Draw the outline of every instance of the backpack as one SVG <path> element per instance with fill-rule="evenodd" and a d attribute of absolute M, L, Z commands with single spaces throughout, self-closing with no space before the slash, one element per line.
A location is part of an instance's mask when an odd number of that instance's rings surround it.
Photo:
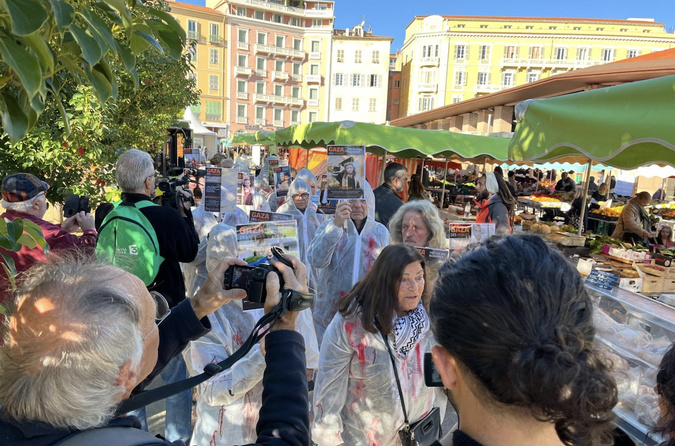
<path fill-rule="evenodd" d="M 164 259 L 160 254 L 158 239 L 155 230 L 146 217 L 141 213 L 140 209 L 158 205 L 150 201 L 142 201 L 135 203 L 121 202 L 106 216 L 101 225 L 96 250 L 96 255 L 99 260 L 108 262 L 140 278 L 146 286 L 150 286 L 156 277 Z"/>
<path fill-rule="evenodd" d="M 160 445 L 166 445 L 170 443 L 155 437 L 148 433 L 139 429 L 128 427 L 103 427 L 75 433 L 54 444 L 60 446 L 89 446 L 94 444 L 98 446 L 137 446 Z"/>

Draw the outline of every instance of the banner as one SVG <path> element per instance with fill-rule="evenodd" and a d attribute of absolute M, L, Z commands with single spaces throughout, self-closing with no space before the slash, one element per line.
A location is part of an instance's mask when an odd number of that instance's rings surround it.
<path fill-rule="evenodd" d="M 329 145 L 327 148 L 328 158 L 327 199 L 364 199 L 364 194 L 363 186 L 365 181 L 365 146 L 345 146 Z"/>

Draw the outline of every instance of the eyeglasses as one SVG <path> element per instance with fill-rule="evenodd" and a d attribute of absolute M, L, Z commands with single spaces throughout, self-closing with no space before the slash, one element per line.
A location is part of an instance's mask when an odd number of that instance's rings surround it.
<path fill-rule="evenodd" d="M 155 291 L 151 291 L 150 294 L 153 299 L 155 303 L 156 310 L 155 321 L 155 325 L 152 330 L 143 337 L 143 341 L 149 337 L 169 315 L 172 312 L 167 301 L 161 293 Z"/>
<path fill-rule="evenodd" d="M 309 198 L 309 194 L 307 193 L 300 193 L 299 194 L 295 194 L 291 197 L 295 200 L 296 199 L 305 199 Z"/>

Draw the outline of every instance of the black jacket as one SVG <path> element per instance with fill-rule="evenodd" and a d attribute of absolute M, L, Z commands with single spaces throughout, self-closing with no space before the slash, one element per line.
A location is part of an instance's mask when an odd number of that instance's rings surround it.
<path fill-rule="evenodd" d="M 153 291 L 157 291 L 165 297 L 172 308 L 186 298 L 186 289 L 182 272 L 180 268 L 180 262 L 187 263 L 192 262 L 197 255 L 199 240 L 193 222 L 192 215 L 188 212 L 188 217 L 182 218 L 178 211 L 167 206 L 150 206 L 140 210 L 155 229 L 160 249 L 160 255 L 165 259 L 159 269 L 157 276 L 148 289 Z M 145 200 L 151 200 L 148 196 L 141 194 L 122 193 L 122 201 L 134 203 Z"/>
<path fill-rule="evenodd" d="M 392 187 L 385 183 L 373 190 L 375 198 L 375 220 L 387 227 L 390 219 L 401 206 L 403 202 Z"/>
<path fill-rule="evenodd" d="M 452 446 L 483 446 L 477 442 L 467 435 L 459 430 L 453 431 L 452 442 Z M 438 442 L 433 443 L 432 446 L 441 446 L 440 442 L 436 441 Z"/>

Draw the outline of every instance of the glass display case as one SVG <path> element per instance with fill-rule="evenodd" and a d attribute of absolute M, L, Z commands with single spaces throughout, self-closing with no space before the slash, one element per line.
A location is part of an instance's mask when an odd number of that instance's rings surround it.
<path fill-rule="evenodd" d="M 658 397 L 655 392 L 656 376 L 661 359 L 675 339 L 675 308 L 654 300 L 623 289 L 615 288 L 610 291 L 587 285 L 595 306 L 594 321 L 599 348 L 610 358 L 614 365 L 613 370 L 619 393 L 619 403 L 615 409 L 616 417 L 615 424 L 627 433 L 636 443 L 650 446 L 657 445 L 663 441 L 662 436 L 650 433 L 659 417 Z"/>

